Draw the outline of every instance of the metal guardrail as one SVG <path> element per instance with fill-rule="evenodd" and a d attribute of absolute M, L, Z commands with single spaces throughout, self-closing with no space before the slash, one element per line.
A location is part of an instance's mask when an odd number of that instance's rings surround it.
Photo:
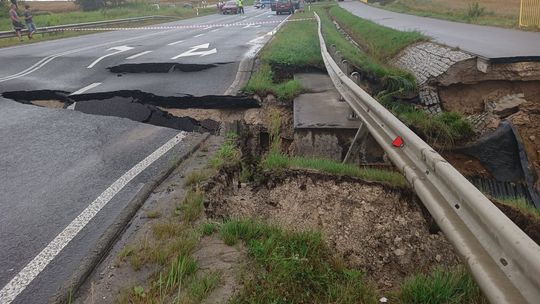
<path fill-rule="evenodd" d="M 520 10 L 519 25 L 522 27 L 526 27 L 533 26 L 540 27 L 540 0 L 521 0 L 520 6 Z"/>
<path fill-rule="evenodd" d="M 92 27 L 105 26 L 126 23 L 137 22 L 149 20 L 160 19 L 173 19 L 176 17 L 162 16 L 146 16 L 144 17 L 137 17 L 111 20 L 91 22 L 75 24 L 60 25 L 54 26 L 44 27 L 38 28 L 36 33 L 46 33 L 59 32 L 74 29 L 79 29 Z M 15 31 L 2 31 L 0 34 L 0 38 L 9 38 L 16 37 Z M 26 28 L 21 32 L 27 33 Z"/>
<path fill-rule="evenodd" d="M 466 263 L 475 280 L 491 303 L 538 303 L 540 296 L 540 247 L 499 210 L 494 204 L 433 149 L 372 97 L 363 90 L 341 70 L 328 51 L 321 30 L 321 19 L 316 15 L 322 56 L 329 75 L 337 89 L 353 110 L 362 120 L 373 137 L 384 150 L 395 165 L 403 174 L 446 236 Z M 395 147 L 392 143 L 399 135 L 405 143 L 400 147 Z"/>

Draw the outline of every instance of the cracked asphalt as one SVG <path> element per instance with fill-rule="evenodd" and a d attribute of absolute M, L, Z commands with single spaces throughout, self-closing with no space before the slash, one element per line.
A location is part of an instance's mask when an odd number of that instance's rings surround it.
<path fill-rule="evenodd" d="M 193 133 L 177 137 L 180 131 L 136 122 L 123 118 L 84 114 L 78 111 L 45 108 L 22 104 L 0 97 L 0 220 L 0 303 L 46 303 L 80 266 L 81 260 L 93 250 L 99 238 L 121 213 L 128 203 L 148 182 L 201 141 L 202 135 Z M 121 90 L 138 90 L 163 96 L 183 96 L 187 94 L 198 96 L 223 94 L 234 81 L 239 63 L 248 54 L 252 55 L 271 37 L 270 32 L 287 16 L 277 16 L 270 11 L 247 8 L 245 16 L 233 15 L 213 15 L 164 24 L 162 29 L 113 31 L 8 48 L 0 49 L 0 93 L 23 90 L 59 90 L 77 94 L 107 92 Z M 166 73 L 113 73 L 107 68 L 129 63 L 164 63 L 206 64 L 227 63 L 199 71 Z M 93 217 L 78 215 L 87 211 L 88 205 L 107 201 Z M 65 228 L 74 223 L 86 223 L 79 232 L 69 237 L 72 230 Z M 147 161 L 158 151 L 163 153 L 156 159 Z M 215 24 L 235 24 L 229 27 L 219 27 Z M 187 29 L 186 25 L 198 25 Z"/>

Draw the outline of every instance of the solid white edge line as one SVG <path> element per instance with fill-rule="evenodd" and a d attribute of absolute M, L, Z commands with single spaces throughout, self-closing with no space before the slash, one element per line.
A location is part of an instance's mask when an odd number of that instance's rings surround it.
<path fill-rule="evenodd" d="M 108 204 L 110 200 L 128 184 L 132 180 L 148 167 L 185 138 L 187 132 L 180 132 L 175 136 L 136 165 L 118 179 L 99 196 L 84 210 L 59 234 L 0 291 L 0 303 L 5 304 L 11 303 L 20 293 L 24 291 L 27 287 L 63 249 L 96 215 L 102 208 Z"/>
<path fill-rule="evenodd" d="M 97 83 L 93 83 L 74 92 L 69 95 L 76 95 L 81 94 L 98 86 L 102 84 L 101 82 L 95 82 Z"/>
<path fill-rule="evenodd" d="M 129 59 L 134 59 L 136 58 L 152 52 L 154 51 L 145 51 L 128 57 L 125 59 L 131 60 Z"/>

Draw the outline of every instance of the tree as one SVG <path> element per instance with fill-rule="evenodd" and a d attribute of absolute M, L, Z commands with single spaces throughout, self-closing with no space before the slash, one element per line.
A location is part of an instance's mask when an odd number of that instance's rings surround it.
<path fill-rule="evenodd" d="M 105 1 L 103 0 L 76 0 L 75 2 L 85 11 L 97 10 L 103 8 L 105 5 Z"/>

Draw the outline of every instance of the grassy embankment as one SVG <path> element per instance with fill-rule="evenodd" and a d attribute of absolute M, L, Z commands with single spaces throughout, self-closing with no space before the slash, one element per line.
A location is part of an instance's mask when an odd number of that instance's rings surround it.
<path fill-rule="evenodd" d="M 334 255 L 326 244 L 323 235 L 317 231 L 294 232 L 272 225 L 248 219 L 232 219 L 221 222 L 205 221 L 199 224 L 198 220 L 203 210 L 203 193 L 200 189 L 200 184 L 213 175 L 221 168 L 238 165 L 241 161 L 241 153 L 236 145 L 234 136 L 229 136 L 225 143 L 211 161 L 208 169 L 194 172 L 187 177 L 185 184 L 191 188 L 171 219 L 153 225 L 153 236 L 137 247 L 125 247 L 118 255 L 119 262 L 128 262 L 135 271 L 151 264 L 160 268 L 144 286 L 137 285 L 123 291 L 117 303 L 200 303 L 220 283 L 221 273 L 209 271 L 202 272 L 192 254 L 203 235 L 218 237 L 231 247 L 242 241 L 247 248 L 249 271 L 240 271 L 240 289 L 229 299 L 229 303 L 345 303 L 379 303 L 380 292 L 369 284 L 361 270 L 348 268 L 342 259 Z M 467 272 L 460 268 L 445 269 L 441 268 L 429 274 L 419 274 L 409 278 L 393 292 L 386 292 L 386 297 L 397 303 L 484 303 L 479 290 Z M 273 149 L 277 149 L 280 141 L 273 137 Z M 163 216 L 150 212 L 148 216 Z"/>
<path fill-rule="evenodd" d="M 519 20 L 520 0 L 474 0 L 476 1 L 462 0 L 449 1 L 443 0 L 397 0 L 384 5 L 376 3 L 372 5 L 396 12 L 412 14 L 420 16 L 429 17 L 459 22 L 493 26 L 517 28 L 519 25 Z"/>
<path fill-rule="evenodd" d="M 417 89 L 415 78 L 409 73 L 391 66 L 387 63 L 403 49 L 414 43 L 428 39 L 417 32 L 403 32 L 394 30 L 357 17 L 337 6 L 329 6 L 315 8 L 323 24 L 323 33 L 327 45 L 335 44 L 347 60 L 367 74 L 366 76 L 378 80 L 378 84 L 374 85 L 374 97 L 390 110 L 401 120 L 429 143 L 440 146 L 451 146 L 457 142 L 465 140 L 472 135 L 472 129 L 470 125 L 459 113 L 447 112 L 438 115 L 430 116 L 424 111 L 406 103 L 398 102 L 400 96 L 413 92 Z M 331 20 L 337 21 L 344 30 L 360 45 L 360 50 L 347 41 L 334 25 Z"/>
<path fill-rule="evenodd" d="M 285 24 L 268 45 L 264 47 L 260 54 L 261 65 L 253 75 L 244 89 L 245 92 L 262 96 L 269 94 L 274 94 L 280 101 L 290 101 L 304 90 L 298 81 L 279 75 L 279 70 L 286 70 L 290 72 L 300 71 L 314 68 L 323 69 L 324 65 L 320 52 L 318 38 L 316 28 L 316 23 L 312 20 L 305 21 L 296 21 Z M 310 13 L 297 13 L 290 18 L 311 18 L 314 16 Z"/>
<path fill-rule="evenodd" d="M 137 3 L 131 3 L 117 8 L 110 8 L 105 10 L 87 11 L 75 11 L 51 13 L 47 12 L 41 12 L 34 15 L 34 21 L 37 27 L 42 27 L 66 24 L 70 24 L 128 18 L 155 15 L 170 16 L 176 19 L 184 19 L 196 17 L 195 9 L 176 7 L 162 6 L 159 10 L 149 4 Z M 4 47 L 36 42 L 77 36 L 93 32 L 83 31 L 81 32 L 64 32 L 37 34 L 30 41 L 26 36 L 21 44 L 17 38 L 0 39 L 0 47 Z M 7 31 L 12 30 L 11 23 L 6 13 L 0 16 L 0 31 Z M 168 20 L 157 20 L 155 21 L 147 21 L 139 23 L 129 23 L 117 26 L 126 27 L 144 26 L 153 24 L 166 22 Z M 217 12 L 213 5 L 207 8 L 198 10 L 200 15 L 206 15 Z M 19 15 L 23 14 L 21 9 Z"/>

